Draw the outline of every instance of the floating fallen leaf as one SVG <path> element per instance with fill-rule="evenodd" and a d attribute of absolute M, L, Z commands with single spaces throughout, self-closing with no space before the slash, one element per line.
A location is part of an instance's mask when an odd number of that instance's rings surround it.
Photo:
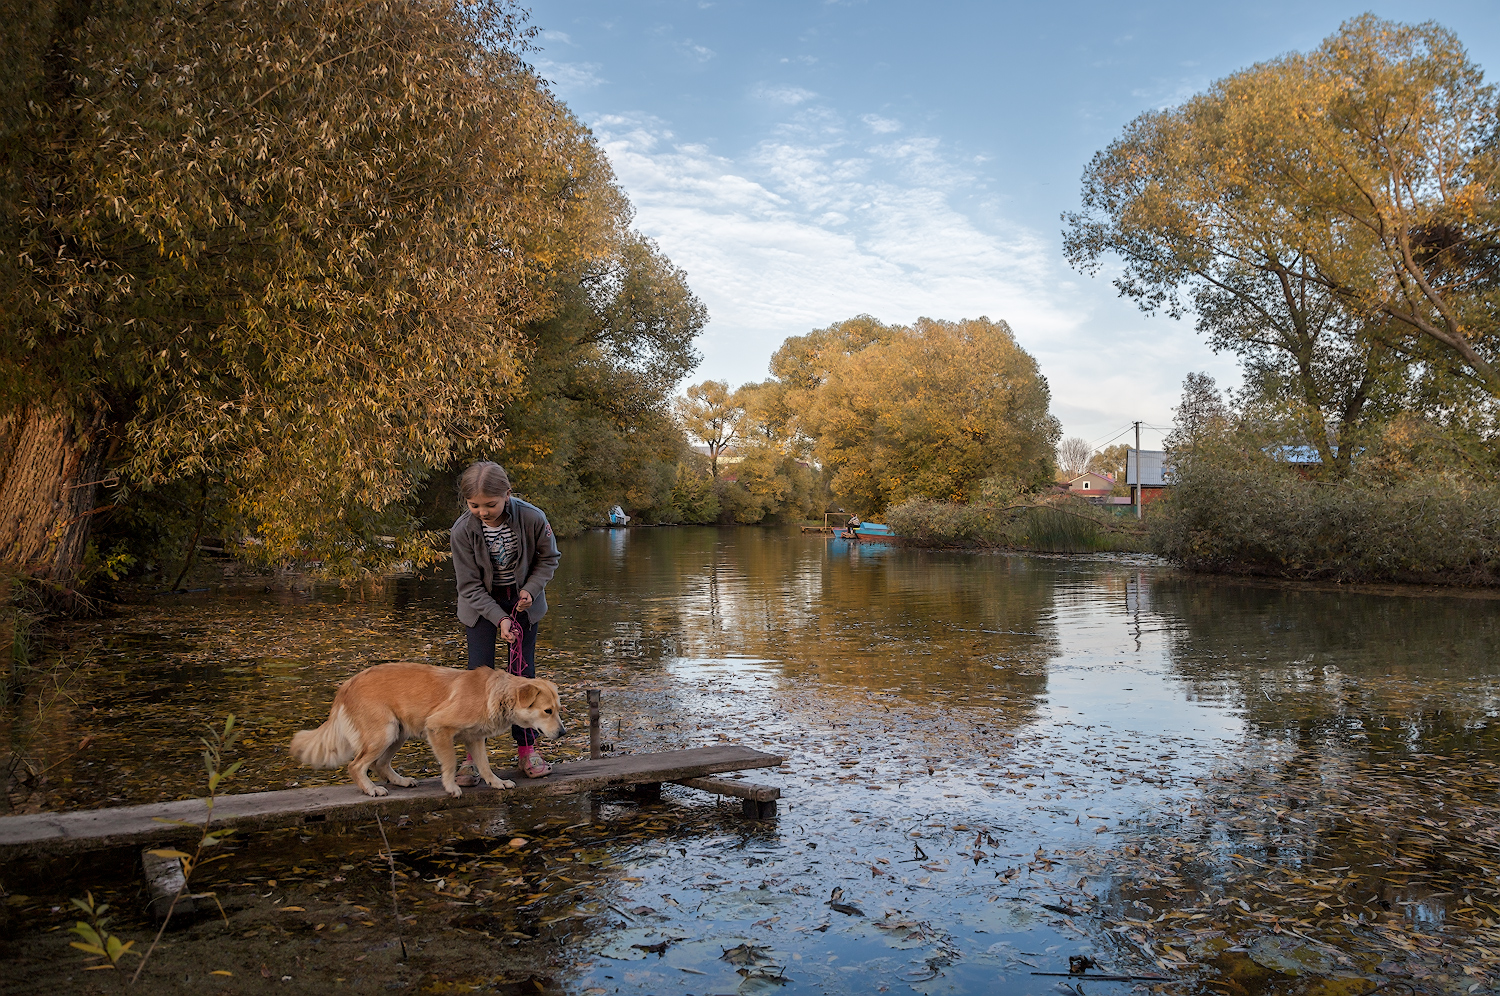
<path fill-rule="evenodd" d="M 724 949 L 719 959 L 734 965 L 750 966 L 771 964 L 773 960 L 770 956 L 770 948 L 750 945 L 743 943 L 732 948 Z"/>
<path fill-rule="evenodd" d="M 664 940 L 660 942 L 652 944 L 634 944 L 630 947 L 641 950 L 649 954 L 663 955 L 669 945 L 670 941 Z"/>

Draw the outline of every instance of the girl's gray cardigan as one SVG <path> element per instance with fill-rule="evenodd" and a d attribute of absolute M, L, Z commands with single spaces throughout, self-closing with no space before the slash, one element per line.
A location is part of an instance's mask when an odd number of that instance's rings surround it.
<path fill-rule="evenodd" d="M 451 528 L 450 541 L 458 593 L 457 615 L 466 627 L 473 627 L 482 616 L 497 627 L 507 614 L 489 594 L 493 581 L 494 569 L 478 517 L 465 510 Z M 526 611 L 531 624 L 537 623 L 546 613 L 545 586 L 553 577 L 560 558 L 553 531 L 544 513 L 533 505 L 512 496 L 509 500 L 508 514 L 520 545 L 516 577 L 518 586 L 532 594 L 533 603 Z"/>

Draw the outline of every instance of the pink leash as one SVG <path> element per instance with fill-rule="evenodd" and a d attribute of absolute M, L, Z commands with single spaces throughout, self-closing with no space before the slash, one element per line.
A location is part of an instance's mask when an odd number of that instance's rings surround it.
<path fill-rule="evenodd" d="M 519 676 L 523 674 L 525 665 L 523 646 L 523 628 L 519 619 L 520 609 L 513 609 L 510 616 L 514 638 L 508 648 L 508 673 Z"/>
<path fill-rule="evenodd" d="M 524 673 L 525 664 L 523 643 L 524 639 L 524 633 L 522 625 L 519 619 L 520 612 L 519 608 L 514 608 L 510 615 L 515 639 L 509 644 L 508 655 L 508 672 L 514 675 L 520 676 Z M 529 731 L 526 738 L 530 739 Z"/>

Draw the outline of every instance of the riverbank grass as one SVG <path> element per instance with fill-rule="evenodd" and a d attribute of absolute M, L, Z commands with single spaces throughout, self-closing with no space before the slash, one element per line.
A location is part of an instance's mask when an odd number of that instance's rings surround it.
<path fill-rule="evenodd" d="M 1114 516 L 1109 511 L 1076 498 L 1061 496 L 1005 505 L 964 505 L 946 502 L 911 501 L 892 507 L 885 516 L 894 533 L 913 545 L 944 548 L 981 549 L 987 548 L 1058 553 L 1145 552 L 1150 549 L 1149 536 L 1137 520 Z"/>

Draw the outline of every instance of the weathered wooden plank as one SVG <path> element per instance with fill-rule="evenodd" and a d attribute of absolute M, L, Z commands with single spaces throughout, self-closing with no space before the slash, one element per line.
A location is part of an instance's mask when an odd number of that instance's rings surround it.
<path fill-rule="evenodd" d="M 780 798 L 780 788 L 733 780 L 708 777 L 695 777 L 675 780 L 677 784 L 720 795 L 753 800 L 757 802 L 769 802 Z"/>
<path fill-rule="evenodd" d="M 509 800 L 571 794 L 598 789 L 679 780 L 723 772 L 777 766 L 784 758 L 740 746 L 719 746 L 646 754 L 626 755 L 556 764 L 548 778 L 528 779 L 517 770 L 495 770 L 498 775 L 516 782 L 516 789 L 466 788 L 459 799 L 448 796 L 437 779 L 424 779 L 412 788 L 391 787 L 391 795 L 379 798 L 366 797 L 352 783 L 219 797 L 213 809 L 213 825 L 250 830 L 335 822 L 354 822 L 416 813 L 493 805 Z M 206 811 L 202 798 L 174 802 L 74 812 L 38 814 L 0 818 L 0 862 L 35 854 L 52 854 L 154 843 L 196 836 L 195 831 L 160 820 L 184 821 L 201 825 Z"/>

